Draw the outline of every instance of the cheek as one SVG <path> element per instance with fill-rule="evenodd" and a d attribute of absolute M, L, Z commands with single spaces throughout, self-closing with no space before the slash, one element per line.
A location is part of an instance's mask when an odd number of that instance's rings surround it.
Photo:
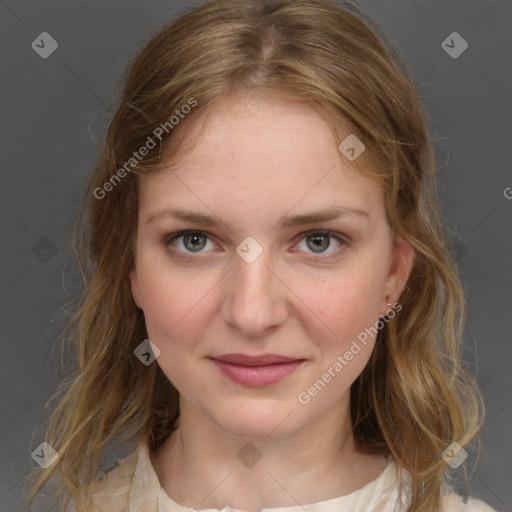
<path fill-rule="evenodd" d="M 382 284 L 379 268 L 368 264 L 346 271 L 335 273 L 328 277 L 323 278 L 313 286 L 310 281 L 302 280 L 302 290 L 297 291 L 299 296 L 305 297 L 304 304 L 314 312 L 326 330 L 330 342 L 341 343 L 356 335 L 368 325 L 372 325 L 378 318 L 378 309 L 380 304 Z"/>
<path fill-rule="evenodd" d="M 301 404 L 313 402 L 319 411 L 338 400 L 341 394 L 345 393 L 361 373 L 369 360 L 373 349 L 377 332 L 375 326 L 378 319 L 377 313 L 379 304 L 378 272 L 354 272 L 340 274 L 334 279 L 322 279 L 317 288 L 317 294 L 309 294 L 311 310 L 315 311 L 321 322 L 315 322 L 316 331 L 309 333 L 309 337 L 315 344 L 317 364 L 313 365 L 302 394 L 297 397 Z"/>
<path fill-rule="evenodd" d="M 166 257 L 152 258 L 141 256 L 137 268 L 138 283 L 142 300 L 144 315 L 149 337 L 162 349 L 177 339 L 186 340 L 194 330 L 198 329 L 201 322 L 206 322 L 210 315 L 212 301 L 215 294 L 215 279 L 212 275 L 210 280 L 207 275 L 198 280 L 193 269 L 173 269 L 169 262 L 164 261 Z"/>

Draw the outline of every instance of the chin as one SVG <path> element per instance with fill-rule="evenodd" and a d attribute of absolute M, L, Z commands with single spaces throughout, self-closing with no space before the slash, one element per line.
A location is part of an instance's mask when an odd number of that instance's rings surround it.
<path fill-rule="evenodd" d="M 246 408 L 242 411 L 236 407 L 228 409 L 223 417 L 214 416 L 219 425 L 233 436 L 241 438 L 260 439 L 267 439 L 278 438 L 289 433 L 290 429 L 290 424 L 287 420 L 292 417 L 291 410 L 284 415 L 285 407 L 280 407 L 273 410 L 267 408 L 263 410 L 257 406 L 250 410 Z M 233 415 L 233 411 L 238 411 L 234 414 Z"/>
<path fill-rule="evenodd" d="M 261 424 L 255 425 L 254 423 L 250 424 L 244 423 L 231 424 L 221 424 L 226 431 L 233 436 L 242 439 L 271 439 L 275 437 L 280 437 L 272 435 L 272 431 L 275 427 L 275 424 Z"/>

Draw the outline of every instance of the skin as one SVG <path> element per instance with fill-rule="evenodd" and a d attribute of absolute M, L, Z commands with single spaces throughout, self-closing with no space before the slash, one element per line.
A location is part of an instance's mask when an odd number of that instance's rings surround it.
<path fill-rule="evenodd" d="M 227 505 L 248 511 L 318 502 L 354 492 L 377 477 L 389 462 L 383 454 L 364 454 L 354 445 L 349 409 L 349 388 L 368 362 L 374 343 L 374 338 L 305 406 L 297 400 L 298 393 L 308 390 L 364 330 L 375 323 L 399 298 L 414 260 L 412 246 L 398 238 L 394 241 L 385 215 L 383 192 L 375 181 L 356 171 L 341 153 L 325 120 L 307 105 L 251 95 L 231 98 L 212 110 L 201 138 L 192 151 L 168 166 L 141 177 L 135 266 L 130 275 L 133 299 L 144 313 L 149 337 L 161 352 L 156 362 L 181 394 L 178 428 L 156 452 L 150 452 L 153 467 L 165 492 L 181 505 L 197 508 L 222 508 Z M 236 383 L 224 376 L 208 356 L 228 353 L 262 354 L 271 353 L 307 360 L 292 374 L 274 385 L 256 388 Z M 286 228 L 276 226 L 280 218 L 329 207 L 361 208 L 367 215 L 345 215 L 337 219 Z M 169 208 L 180 208 L 220 218 L 231 227 L 212 227 L 155 214 Z M 235 250 L 250 235 L 264 250 L 251 264 L 245 261 Z M 345 244 L 331 237 L 329 246 L 317 252 L 310 236 L 321 228 L 341 237 Z M 194 242 L 181 237 L 169 243 L 168 234 L 186 229 L 203 231 L 208 236 L 199 238 L 199 252 L 194 252 Z M 261 458 L 252 468 L 242 464 L 236 453 L 250 441 L 249 452 L 259 451 Z M 186 137 L 196 137 L 199 123 L 192 123 Z M 171 248 L 178 254 L 191 256 L 189 260 L 173 255 Z"/>

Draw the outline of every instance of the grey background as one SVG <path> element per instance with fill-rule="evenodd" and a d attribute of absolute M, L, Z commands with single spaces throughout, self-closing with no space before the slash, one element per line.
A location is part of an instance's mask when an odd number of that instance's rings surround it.
<path fill-rule="evenodd" d="M 104 134 L 116 100 L 121 73 L 137 48 L 164 22 L 176 15 L 187 2 L 155 0 L 144 2 L 113 0 L 48 1 L 8 0 L 0 3 L 1 178 L 0 199 L 1 244 L 0 303 L 3 348 L 0 366 L 0 461 L 0 511 L 20 511 L 23 475 L 32 464 L 31 453 L 43 440 L 35 425 L 47 416 L 43 409 L 63 373 L 58 369 L 60 353 L 57 337 L 69 317 L 71 307 L 65 305 L 79 296 L 81 287 L 70 249 L 71 226 L 85 180 L 97 154 L 97 143 Z M 470 483 L 471 495 L 482 498 L 499 511 L 512 510 L 512 378 L 512 313 L 512 200 L 505 198 L 508 189 L 512 197 L 511 150 L 512 72 L 512 2 L 508 0 L 360 0 L 358 4 L 379 22 L 416 76 L 438 136 L 439 178 L 444 217 L 454 234 L 453 245 L 465 283 L 469 306 L 465 345 L 470 362 L 478 355 L 475 371 L 485 394 L 488 413 L 483 433 L 484 451 Z M 468 49 L 457 58 L 449 57 L 440 44 L 455 30 L 468 42 Z M 42 32 L 48 32 L 58 43 L 57 51 L 43 60 L 30 45 Z"/>

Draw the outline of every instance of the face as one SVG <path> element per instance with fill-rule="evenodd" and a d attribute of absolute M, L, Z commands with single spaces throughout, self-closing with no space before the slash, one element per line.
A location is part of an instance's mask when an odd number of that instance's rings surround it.
<path fill-rule="evenodd" d="M 346 405 L 350 387 L 369 360 L 375 340 L 370 329 L 399 297 L 411 266 L 412 248 L 400 239 L 395 245 L 396 257 L 391 256 L 394 243 L 385 215 L 383 193 L 376 182 L 350 167 L 351 162 L 342 155 L 325 120 L 307 105 L 252 96 L 233 98 L 217 106 L 211 113 L 201 138 L 190 153 L 178 158 L 172 169 L 163 167 L 140 178 L 139 213 L 135 265 L 130 275 L 134 300 L 144 314 L 149 337 L 161 352 L 156 362 L 181 394 L 181 411 L 192 409 L 232 434 L 247 437 L 284 436 Z M 185 137 L 196 137 L 199 124 L 193 124 Z"/>

